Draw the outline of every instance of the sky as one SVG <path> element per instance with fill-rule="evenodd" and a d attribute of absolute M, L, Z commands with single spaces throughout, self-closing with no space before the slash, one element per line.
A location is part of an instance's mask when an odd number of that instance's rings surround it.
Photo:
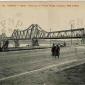
<path fill-rule="evenodd" d="M 50 31 L 50 28 L 52 32 L 53 31 L 64 30 L 71 29 L 71 23 L 73 26 L 72 30 L 73 29 L 78 28 L 85 27 L 85 2 L 77 2 L 79 1 L 75 2 L 59 2 L 55 1 L 57 2 L 0 2 L 0 35 L 3 32 L 7 34 L 9 36 L 11 35 L 14 29 L 17 29 L 22 30 L 26 29 L 32 24 L 38 24 L 43 30 Z"/>

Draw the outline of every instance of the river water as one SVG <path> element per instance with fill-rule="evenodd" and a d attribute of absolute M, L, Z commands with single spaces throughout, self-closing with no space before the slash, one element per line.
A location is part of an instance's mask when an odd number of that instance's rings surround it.
<path fill-rule="evenodd" d="M 40 39 L 42 40 L 38 40 L 39 45 L 42 46 L 52 46 L 53 43 L 59 44 L 57 43 L 62 43 L 66 42 L 66 45 L 68 45 L 75 44 L 73 45 L 77 44 L 81 44 L 81 39 L 71 39 L 73 40 L 69 39 L 62 39 L 56 40 L 58 39 L 53 39 L 49 40 L 51 39 L 46 40 Z M 20 47 L 24 47 L 29 45 L 30 47 L 32 45 L 32 41 L 30 40 L 20 40 L 19 43 L 20 43 Z M 9 47 L 14 47 L 15 43 L 13 41 L 9 41 Z"/>

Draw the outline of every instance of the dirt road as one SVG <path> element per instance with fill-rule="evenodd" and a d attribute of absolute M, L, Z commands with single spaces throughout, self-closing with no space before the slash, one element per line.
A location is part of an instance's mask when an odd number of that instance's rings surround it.
<path fill-rule="evenodd" d="M 37 77 L 32 74 L 36 74 L 35 71 L 44 68 L 48 69 L 48 67 L 52 68 L 50 67 L 55 66 L 59 64 L 64 64 L 63 62 L 67 63 L 73 61 L 73 60 L 76 61 L 74 60 L 84 59 L 85 57 L 84 52 L 85 54 L 85 47 L 84 49 L 81 45 L 80 47 L 69 47 L 61 48 L 61 53 L 60 58 L 59 60 L 54 58 L 52 58 L 50 49 L 44 49 L 30 50 L 20 51 L 16 51 L 4 52 L 0 53 L 0 83 L 1 83 L 0 85 L 38 85 L 38 80 L 37 82 L 37 83 L 32 83 L 31 79 L 33 78 L 33 79 L 37 80 L 35 79 L 40 80 L 36 78 Z M 40 78 L 42 78 L 44 77 L 41 77 L 39 74 Z M 40 83 L 39 85 L 44 85 Z M 38 71 L 37 75 L 39 73 Z M 28 73 L 30 72 L 31 74 Z M 41 79 L 43 80 L 45 79 Z"/>

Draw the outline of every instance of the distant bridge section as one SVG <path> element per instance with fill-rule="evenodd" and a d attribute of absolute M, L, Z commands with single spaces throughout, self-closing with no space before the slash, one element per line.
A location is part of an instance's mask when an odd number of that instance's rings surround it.
<path fill-rule="evenodd" d="M 79 28 L 77 29 L 64 30 L 60 31 L 49 32 L 48 35 L 51 39 L 65 39 L 76 38 L 80 38 L 84 37 L 84 28 Z"/>

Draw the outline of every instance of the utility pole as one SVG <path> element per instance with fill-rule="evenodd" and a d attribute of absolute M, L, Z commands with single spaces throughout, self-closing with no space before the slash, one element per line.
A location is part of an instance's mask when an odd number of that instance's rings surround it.
<path fill-rule="evenodd" d="M 72 45 L 72 32 L 73 24 L 71 24 L 71 47 Z"/>
<path fill-rule="evenodd" d="M 51 34 L 50 36 L 50 48 L 51 46 Z M 51 33 L 51 27 L 50 29 L 50 35 Z"/>

